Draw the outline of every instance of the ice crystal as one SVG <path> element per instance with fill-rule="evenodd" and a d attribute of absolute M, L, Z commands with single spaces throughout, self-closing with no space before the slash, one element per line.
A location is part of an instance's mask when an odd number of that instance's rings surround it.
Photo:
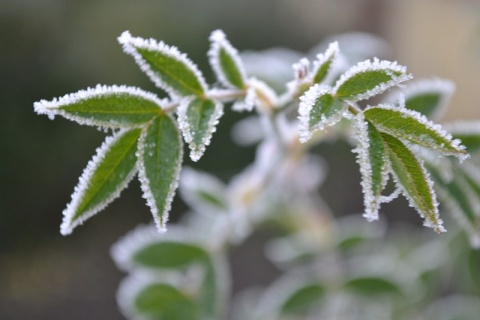
<path fill-rule="evenodd" d="M 75 186 L 74 191 L 71 197 L 71 201 L 63 212 L 63 221 L 60 228 L 61 235 L 66 235 L 70 234 L 76 226 L 83 224 L 86 220 L 102 210 L 115 199 L 119 197 L 121 192 L 135 176 L 136 170 L 132 170 L 129 174 L 123 181 L 123 183 L 118 185 L 115 191 L 111 193 L 109 197 L 95 207 L 82 214 L 81 216 L 74 220 L 73 220 L 77 209 L 80 205 L 91 180 L 95 172 L 109 150 L 128 130 L 120 130 L 120 131 L 111 136 L 107 137 L 103 144 L 96 150 L 96 154 L 94 156 L 88 163 L 81 176 L 80 176 L 78 184 Z"/>
<path fill-rule="evenodd" d="M 226 77 L 221 65 L 219 56 L 221 49 L 225 50 L 232 59 L 244 83 L 247 76 L 244 67 L 237 50 L 235 49 L 227 39 L 225 33 L 221 30 L 216 30 L 211 33 L 210 38 L 212 45 L 208 53 L 209 60 L 211 65 L 219 79 L 221 83 L 225 86 L 229 88 L 236 88 L 235 84 L 231 83 L 231 81 Z"/>
<path fill-rule="evenodd" d="M 405 81 L 412 79 L 412 75 L 407 73 L 406 67 L 393 62 L 374 58 L 373 61 L 367 60 L 359 63 L 345 72 L 336 83 L 333 91 L 337 92 L 340 87 L 349 80 L 360 74 L 373 71 L 385 71 L 391 78 L 390 80 L 377 85 L 373 88 L 363 92 L 348 97 L 348 101 L 355 101 L 364 100 L 384 92 L 391 87 L 396 86 Z"/>
<path fill-rule="evenodd" d="M 161 79 L 151 68 L 147 62 L 138 51 L 138 48 L 161 53 L 180 62 L 193 72 L 204 91 L 207 91 L 208 86 L 202 74 L 197 67 L 185 54 L 180 52 L 176 47 L 167 45 L 162 41 L 158 42 L 154 39 L 145 39 L 138 37 L 132 37 L 129 31 L 124 31 L 118 39 L 118 42 L 122 45 L 124 52 L 132 56 L 140 67 L 158 87 L 166 91 L 171 97 L 178 97 L 182 95 L 176 89 L 171 87 L 168 83 Z"/>
<path fill-rule="evenodd" d="M 70 120 L 74 121 L 82 125 L 90 125 L 97 126 L 101 128 L 116 128 L 125 127 L 125 123 L 119 123 L 113 120 L 107 121 L 101 121 L 97 119 L 81 117 L 62 109 L 62 107 L 78 103 L 82 101 L 98 97 L 119 95 L 120 94 L 126 94 L 136 96 L 152 102 L 162 108 L 163 108 L 168 104 L 168 100 L 164 99 L 160 99 L 154 94 L 143 90 L 139 88 L 122 85 L 118 86 L 116 85 L 108 86 L 100 84 L 93 88 L 89 88 L 57 98 L 55 98 L 51 101 L 43 100 L 34 103 L 34 111 L 38 114 L 45 114 L 51 119 L 58 115 Z"/>

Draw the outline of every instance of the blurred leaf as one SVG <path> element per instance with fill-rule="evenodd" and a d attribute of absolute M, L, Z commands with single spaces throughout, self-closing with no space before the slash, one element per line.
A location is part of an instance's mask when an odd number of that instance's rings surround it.
<path fill-rule="evenodd" d="M 359 294 L 373 296 L 378 295 L 393 294 L 397 295 L 402 293 L 401 288 L 394 282 L 384 278 L 376 277 L 358 277 L 348 280 L 345 284 L 345 288 Z"/>
<path fill-rule="evenodd" d="M 165 284 L 151 284 L 140 292 L 135 298 L 135 306 L 136 312 L 140 315 L 142 319 L 157 320 L 198 320 L 198 311 L 193 301 L 175 287 Z"/>
<path fill-rule="evenodd" d="M 316 284 L 309 284 L 302 287 L 293 292 L 289 297 L 283 304 L 281 308 L 281 314 L 287 314 L 304 315 L 308 313 L 313 306 L 318 304 L 325 294 L 325 289 L 322 285 Z"/>
<path fill-rule="evenodd" d="M 480 251 L 477 247 L 477 249 L 471 249 L 468 255 L 468 264 L 471 278 L 479 291 L 480 293 Z"/>
<path fill-rule="evenodd" d="M 152 243 L 140 249 L 134 254 L 133 259 L 136 264 L 150 268 L 173 269 L 182 268 L 195 262 L 203 261 L 207 259 L 208 255 L 203 248 L 191 244 L 169 241 L 162 241 L 160 242 Z"/>

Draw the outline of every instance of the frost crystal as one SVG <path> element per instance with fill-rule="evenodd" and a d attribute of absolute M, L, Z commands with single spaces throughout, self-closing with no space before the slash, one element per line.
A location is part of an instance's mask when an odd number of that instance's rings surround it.
<path fill-rule="evenodd" d="M 207 91 L 207 85 L 205 80 L 198 68 L 185 54 L 180 52 L 176 47 L 167 45 L 162 41 L 158 42 L 154 39 L 145 39 L 138 37 L 132 37 L 129 31 L 124 31 L 118 39 L 118 42 L 122 45 L 124 52 L 132 56 L 140 67 L 158 87 L 166 91 L 171 97 L 178 97 L 182 95 L 160 78 L 151 68 L 147 62 L 138 51 L 138 49 L 142 49 L 159 52 L 180 62 L 187 66 L 195 75 L 204 91 Z"/>
<path fill-rule="evenodd" d="M 264 82 L 255 78 L 249 78 L 247 84 L 248 88 L 247 93 L 245 100 L 245 110 L 251 109 L 251 106 L 256 106 L 259 112 L 270 112 L 272 108 L 278 104 L 278 97 L 274 90 L 271 88 Z"/>
<path fill-rule="evenodd" d="M 436 78 L 431 79 L 422 79 L 410 83 L 403 89 L 401 93 L 395 93 L 388 96 L 385 101 L 390 104 L 397 103 L 400 95 L 404 94 L 404 101 L 411 99 L 417 96 L 431 94 L 438 95 L 439 99 L 434 111 L 430 116 L 433 119 L 439 119 L 443 114 L 455 90 L 455 86 L 452 81 Z"/>
<path fill-rule="evenodd" d="M 148 125 L 142 132 L 139 139 L 137 155 L 138 160 L 137 164 L 138 168 L 138 176 L 143 194 L 143 198 L 146 200 L 147 204 L 150 208 L 156 226 L 159 232 L 163 233 L 166 232 L 166 224 L 168 220 L 171 204 L 177 188 L 180 174 L 181 165 L 178 165 L 174 174 L 175 177 L 170 186 L 168 194 L 165 200 L 165 204 L 163 208 L 158 208 L 155 200 L 155 196 L 152 192 L 150 185 L 150 181 L 147 176 L 146 169 L 144 163 L 145 143 L 148 127 Z M 182 160 L 183 154 L 183 148 L 180 147 L 180 154 L 178 158 Z M 182 147 L 183 144 L 179 135 L 179 143 Z"/>
<path fill-rule="evenodd" d="M 319 72 L 320 68 L 324 66 L 327 63 L 329 63 L 328 68 L 328 70 L 326 70 L 326 76 L 328 76 L 332 68 L 332 65 L 335 61 L 335 59 L 338 55 L 340 51 L 339 49 L 338 42 L 333 42 L 329 44 L 328 48 L 325 53 L 317 55 L 317 60 L 314 61 L 313 65 L 313 69 L 311 73 L 312 80 L 313 82 L 313 77 Z"/>
<path fill-rule="evenodd" d="M 74 121 L 82 125 L 91 125 L 103 128 L 116 128 L 125 127 L 125 124 L 116 122 L 112 120 L 108 121 L 102 121 L 91 118 L 79 117 L 62 109 L 62 107 L 78 103 L 82 101 L 98 97 L 111 96 L 122 94 L 126 94 L 136 96 L 150 101 L 159 106 L 159 108 L 164 108 L 168 102 L 166 99 L 159 99 L 155 94 L 148 92 L 136 87 L 132 87 L 123 85 L 119 86 L 116 85 L 108 86 L 100 84 L 93 88 L 89 88 L 57 98 L 55 98 L 51 101 L 43 100 L 34 103 L 34 111 L 38 114 L 46 114 L 51 120 L 57 115 L 63 116 L 66 119 Z"/>
<path fill-rule="evenodd" d="M 110 203 L 115 199 L 119 197 L 121 192 L 133 178 L 137 170 L 132 170 L 122 183 L 118 185 L 115 191 L 101 203 L 92 209 L 84 213 L 79 217 L 74 220 L 75 213 L 80 205 L 91 180 L 95 172 L 109 150 L 128 130 L 122 130 L 111 136 L 107 137 L 103 144 L 98 148 L 96 153 L 92 159 L 88 162 L 87 166 L 82 173 L 71 197 L 71 201 L 63 212 L 63 220 L 60 229 L 61 235 L 66 235 L 70 234 L 76 226 L 80 225 L 89 218 L 101 211 Z"/>
<path fill-rule="evenodd" d="M 219 122 L 219 118 L 223 115 L 223 104 L 217 101 L 213 101 L 215 104 L 215 108 L 213 113 L 210 117 L 208 122 L 207 129 L 203 132 L 201 132 L 202 140 L 198 145 L 194 142 L 194 135 L 200 133 L 193 130 L 187 116 L 187 112 L 190 105 L 195 98 L 189 97 L 181 100 L 177 109 L 178 121 L 179 127 L 183 134 L 184 140 L 189 144 L 190 152 L 190 158 L 195 162 L 199 160 L 205 151 L 206 148 L 210 143 L 212 135 L 216 130 L 216 126 Z"/>
<path fill-rule="evenodd" d="M 321 115 L 321 120 L 311 127 L 312 110 L 318 99 L 324 95 L 331 95 L 331 87 L 319 84 L 315 84 L 308 89 L 300 98 L 299 111 L 299 138 L 302 143 L 307 142 L 312 136 L 313 132 L 320 130 L 324 130 L 325 127 L 333 125 L 342 119 L 346 106 L 345 104 L 342 110 L 333 114 L 326 116 L 325 113 Z"/>
<path fill-rule="evenodd" d="M 382 93 L 391 87 L 399 85 L 402 82 L 412 79 L 412 75 L 406 73 L 407 71 L 405 66 L 398 65 L 397 62 L 392 62 L 375 58 L 374 57 L 373 61 L 367 60 L 359 63 L 345 72 L 336 83 L 333 91 L 337 92 L 340 87 L 347 81 L 356 76 L 362 73 L 380 70 L 384 71 L 391 76 L 391 80 L 382 83 L 366 91 L 349 97 L 348 101 L 355 101 L 364 100 Z"/>
<path fill-rule="evenodd" d="M 229 88 L 236 88 L 236 86 L 230 82 L 225 75 L 222 69 L 220 62 L 220 53 L 221 49 L 225 50 L 231 58 L 232 58 L 237 69 L 240 74 L 244 82 L 247 77 L 246 73 L 237 50 L 235 49 L 227 39 L 226 36 L 222 30 L 216 30 L 212 32 L 209 38 L 212 44 L 211 48 L 208 52 L 209 61 L 216 74 L 219 78 L 220 82 L 225 86 Z"/>

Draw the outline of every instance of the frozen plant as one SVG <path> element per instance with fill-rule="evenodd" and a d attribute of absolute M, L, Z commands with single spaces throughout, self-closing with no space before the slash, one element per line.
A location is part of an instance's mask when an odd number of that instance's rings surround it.
<path fill-rule="evenodd" d="M 333 218 L 317 191 L 325 174 L 323 160 L 312 152 L 314 147 L 333 137 L 345 137 L 353 143 L 361 175 L 366 221 L 378 220 L 381 205 L 402 194 L 423 219 L 423 224 L 440 234 L 447 231 L 440 216 L 437 194 L 468 235 L 473 246 L 480 247 L 480 173 L 478 153 L 480 146 L 480 123 L 439 124 L 432 121 L 440 117 L 454 91 L 454 85 L 447 80 L 431 79 L 408 83 L 412 76 L 401 64 L 375 58 L 352 64 L 337 42 L 330 43 L 325 52 L 316 54 L 313 59 L 302 58 L 293 64 L 293 79 L 284 85 L 285 91 L 279 94 L 268 83 L 248 74 L 241 57 L 220 29 L 210 35 L 209 61 L 218 81 L 215 85 L 209 85 L 196 65 L 175 47 L 154 40 L 134 37 L 126 30 L 117 40 L 156 86 L 168 93 L 168 98 L 160 99 L 154 94 L 134 87 L 101 85 L 48 101 L 44 100 L 34 103 L 35 111 L 52 119 L 57 115 L 111 132 L 84 171 L 64 212 L 61 233 L 65 235 L 113 201 L 136 175 L 139 179 L 144 197 L 152 213 L 156 227 L 139 227 L 113 247 L 112 254 L 119 267 L 132 273 L 119 288 L 118 301 L 125 315 L 134 319 L 219 319 L 224 318 L 230 280 L 225 260 L 228 248 L 243 241 L 261 225 L 273 221 L 286 235 L 268 245 L 267 254 L 272 261 L 287 269 L 300 263 L 304 273 L 287 271 L 285 277 L 258 298 L 262 306 L 237 313 L 238 319 L 294 319 L 298 311 L 302 316 L 346 317 L 332 306 L 348 304 L 348 298 L 335 291 L 329 298 L 336 303 L 320 308 L 316 301 L 335 286 L 360 291 L 370 284 L 387 294 L 402 292 L 401 283 L 415 280 L 415 276 L 427 267 L 405 267 L 404 277 L 390 266 L 378 273 L 351 276 L 329 275 L 340 281 L 331 287 L 321 281 L 323 274 L 314 270 L 334 247 L 341 246 L 342 224 Z M 254 163 L 226 185 L 209 174 L 182 168 L 183 142 L 187 143 L 192 161 L 198 161 L 206 151 L 226 105 L 236 111 L 253 112 L 257 117 L 242 121 L 239 140 L 260 142 Z M 181 223 L 165 234 L 171 202 L 180 180 L 180 193 L 192 210 Z M 364 313 L 370 318 L 377 308 L 388 318 L 403 309 L 390 300 Z M 361 238 L 379 238 L 378 233 L 373 228 L 370 235 L 362 233 Z M 395 189 L 390 195 L 384 193 L 390 180 Z M 419 302 L 409 296 L 405 304 Z M 378 102 L 372 105 L 367 104 L 373 96 Z M 375 261 L 391 257 L 389 253 Z"/>

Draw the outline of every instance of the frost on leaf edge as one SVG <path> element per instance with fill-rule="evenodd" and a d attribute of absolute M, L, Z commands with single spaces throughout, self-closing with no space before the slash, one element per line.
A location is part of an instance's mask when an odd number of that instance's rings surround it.
<path fill-rule="evenodd" d="M 74 192 L 71 197 L 71 201 L 63 212 L 63 220 L 60 229 L 61 235 L 67 235 L 71 234 L 74 228 L 82 224 L 91 217 L 102 210 L 114 200 L 119 197 L 122 192 L 133 178 L 137 171 L 135 167 L 124 180 L 123 184 L 119 184 L 114 192 L 102 203 L 101 203 L 94 208 L 86 212 L 79 218 L 72 222 L 73 217 L 77 208 L 78 208 L 93 175 L 101 162 L 104 158 L 110 147 L 114 144 L 125 134 L 130 130 L 125 129 L 107 137 L 101 146 L 97 148 L 96 153 L 88 163 L 81 176 L 80 176 L 78 184 L 74 187 Z"/>
<path fill-rule="evenodd" d="M 118 128 L 125 127 L 125 125 L 113 122 L 107 122 L 88 119 L 81 117 L 77 117 L 61 109 L 61 107 L 71 105 L 81 101 L 105 95 L 127 94 L 143 98 L 157 105 L 162 109 L 167 105 L 167 99 L 159 99 L 158 96 L 153 93 L 143 90 L 137 87 L 122 85 L 112 85 L 110 86 L 98 84 L 96 87 L 78 91 L 78 92 L 68 94 L 49 101 L 44 99 L 34 103 L 34 111 L 38 114 L 42 115 L 43 114 L 47 115 L 50 120 L 53 120 L 56 115 L 59 115 L 69 120 L 75 121 L 81 125 L 90 125 L 97 126 L 101 128 Z"/>
<path fill-rule="evenodd" d="M 247 77 L 246 72 L 240 57 L 236 48 L 231 45 L 223 31 L 218 29 L 211 33 L 209 39 L 211 42 L 211 47 L 207 54 L 208 55 L 210 64 L 221 83 L 228 88 L 237 89 L 243 89 L 237 87 L 228 80 L 223 71 L 221 67 L 219 55 L 220 51 L 222 48 L 227 52 L 234 62 L 240 74 L 244 84 L 245 85 Z"/>
<path fill-rule="evenodd" d="M 345 72 L 336 83 L 332 92 L 336 93 L 341 86 L 347 81 L 358 74 L 365 72 L 372 71 L 383 70 L 391 72 L 392 79 L 384 83 L 382 83 L 371 89 L 355 95 L 342 98 L 348 101 L 355 101 L 364 100 L 382 93 L 391 87 L 396 86 L 405 81 L 412 79 L 412 75 L 407 73 L 407 67 L 400 65 L 395 61 L 380 60 L 374 57 L 373 61 L 367 60 L 360 62 Z M 402 74 L 398 76 L 393 74 L 393 72 L 398 72 Z"/>
<path fill-rule="evenodd" d="M 179 146 L 179 153 L 178 158 L 180 162 L 177 166 L 174 175 L 174 179 L 170 185 L 168 194 L 165 200 L 165 206 L 163 209 L 161 217 L 158 215 L 159 209 L 156 205 L 155 198 L 150 188 L 150 182 L 147 176 L 145 166 L 143 165 L 144 157 L 144 146 L 145 138 L 148 132 L 149 126 L 145 126 L 140 135 L 138 143 L 137 158 L 138 176 L 143 194 L 142 195 L 151 211 L 157 229 L 160 233 L 164 233 L 167 231 L 166 224 L 168 221 L 172 201 L 178 187 L 181 168 L 181 162 L 183 158 L 183 142 L 180 135 L 178 135 Z M 171 119 L 175 124 L 175 120 L 169 115 L 164 115 Z"/>
<path fill-rule="evenodd" d="M 117 39 L 122 46 L 124 52 L 132 56 L 137 64 L 143 72 L 145 72 L 156 86 L 164 90 L 172 97 L 181 97 L 182 95 L 161 79 L 156 74 L 138 51 L 137 48 L 145 49 L 151 51 L 158 51 L 186 65 L 193 73 L 197 79 L 204 93 L 207 92 L 208 88 L 206 81 L 198 67 L 188 58 L 186 54 L 179 51 L 177 47 L 168 45 L 162 41 L 158 41 L 152 38 L 146 39 L 139 37 L 132 37 L 129 31 L 124 31 Z"/>

